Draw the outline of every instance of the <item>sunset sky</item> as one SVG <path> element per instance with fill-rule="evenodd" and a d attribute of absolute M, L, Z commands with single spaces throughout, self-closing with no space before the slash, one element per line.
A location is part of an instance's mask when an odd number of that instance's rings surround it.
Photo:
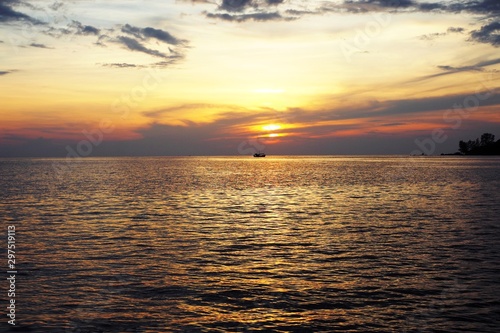
<path fill-rule="evenodd" d="M 489 131 L 500 138 L 500 75 L 500 0 L 437 1 L 433 0 L 344 0 L 322 1 L 276 0 L 171 1 L 135 0 L 115 1 L 93 0 L 56 1 L 5 0 L 0 2 L 0 157 L 18 156 L 189 155 L 246 155 L 258 150 L 273 154 L 409 154 L 417 150 L 433 154 L 457 151 L 459 140 L 469 140 Z"/>

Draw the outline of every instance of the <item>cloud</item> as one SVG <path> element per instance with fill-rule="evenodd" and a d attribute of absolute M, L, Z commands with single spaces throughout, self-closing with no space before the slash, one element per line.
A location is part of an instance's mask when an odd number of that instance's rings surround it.
<path fill-rule="evenodd" d="M 229 110 L 233 112 L 240 111 L 244 112 L 248 110 L 241 107 L 230 105 L 213 104 L 203 103 L 193 103 L 189 104 L 185 104 L 162 109 L 158 110 L 148 111 L 143 112 L 143 115 L 149 118 L 159 120 L 162 116 L 174 113 L 178 113 L 180 111 L 191 111 L 212 109 L 213 110 L 218 110 L 220 113 L 220 110 Z"/>
<path fill-rule="evenodd" d="M 241 22 L 250 21 L 250 20 L 259 22 L 270 21 L 292 20 L 296 18 L 280 16 L 282 15 L 277 12 L 271 12 L 267 13 L 261 13 L 239 14 L 217 13 L 206 13 L 206 17 L 218 19 L 226 21 L 235 22 Z"/>
<path fill-rule="evenodd" d="M 491 14 L 500 13 L 500 2 L 497 0 L 471 0 L 462 4 L 462 9 L 472 12 L 483 14 Z M 460 4 L 455 4 L 451 7 L 456 7 L 460 8 Z"/>
<path fill-rule="evenodd" d="M 69 27 L 73 28 L 76 30 L 72 33 L 79 35 L 99 35 L 101 30 L 97 28 L 89 25 L 83 25 L 81 22 L 73 20 Z"/>
<path fill-rule="evenodd" d="M 165 43 L 173 45 L 179 45 L 184 43 L 185 41 L 180 40 L 174 37 L 169 33 L 163 30 L 150 27 L 142 28 L 135 27 L 128 24 L 126 24 L 122 27 L 121 31 L 128 34 L 132 35 L 137 38 L 145 40 L 152 38 Z"/>
<path fill-rule="evenodd" d="M 391 118 L 394 116 L 425 113 L 452 109 L 454 105 L 459 104 L 473 95 L 467 94 L 410 99 L 402 99 L 382 101 L 373 101 L 372 104 L 353 107 L 346 109 L 343 105 L 337 108 L 309 110 L 298 108 L 291 108 L 283 112 L 268 108 L 257 110 L 243 108 L 238 106 L 205 104 L 188 104 L 170 107 L 165 109 L 145 112 L 142 114 L 158 122 L 167 114 L 180 114 L 184 111 L 195 111 L 201 109 L 226 110 L 218 113 L 215 122 L 219 128 L 227 128 L 238 125 L 246 125 L 258 122 L 283 122 L 303 124 L 318 124 L 318 126 L 325 122 L 345 120 L 380 119 L 384 125 L 395 123 Z M 500 105 L 500 97 L 495 90 L 476 92 L 481 96 L 489 96 L 481 101 L 481 106 L 491 106 Z"/>
<path fill-rule="evenodd" d="M 11 5 L 17 5 L 22 3 L 16 0 L 4 0 L 0 5 L 0 23 L 22 21 L 29 22 L 35 24 L 41 24 L 41 22 L 25 14 L 12 9 Z"/>
<path fill-rule="evenodd" d="M 403 8 L 415 6 L 417 5 L 414 1 L 410 0 L 365 0 L 361 1 L 357 1 L 356 3 L 364 3 L 373 4 L 381 7 L 388 8 L 396 8 L 398 7 Z M 346 1 L 346 3 L 350 2 L 351 1 Z"/>
<path fill-rule="evenodd" d="M 464 28 L 460 27 L 450 27 L 447 29 L 447 33 L 462 33 L 466 30 Z"/>
<path fill-rule="evenodd" d="M 420 36 L 419 39 L 424 40 L 433 40 L 437 38 L 446 36 L 451 34 L 460 33 L 464 32 L 465 30 L 464 28 L 458 27 L 449 27 L 446 32 L 442 33 L 433 33 Z"/>
<path fill-rule="evenodd" d="M 52 49 L 52 48 L 45 45 L 46 44 L 35 43 L 31 43 L 30 46 L 32 47 L 39 48 L 48 49 Z"/>
<path fill-rule="evenodd" d="M 289 109 L 283 112 L 267 108 L 254 110 L 228 105 L 196 104 L 186 104 L 146 113 L 153 121 L 149 124 L 135 130 L 140 138 L 116 140 L 106 140 L 92 151 L 93 156 L 193 155 L 232 155 L 247 154 L 248 149 L 252 147 L 248 140 L 259 137 L 260 143 L 265 145 L 266 152 L 273 155 L 282 154 L 386 154 L 391 153 L 408 154 L 415 149 L 414 139 L 416 135 L 428 136 L 432 132 L 426 127 L 419 127 L 419 121 L 426 120 L 421 115 L 438 115 L 436 126 L 445 130 L 452 124 L 443 121 L 441 111 L 452 109 L 456 103 L 460 104 L 471 95 L 462 95 L 382 101 L 349 109 L 341 107 L 322 110 Z M 54 140 L 40 138 L 36 139 L 3 134 L 0 138 L 0 156 L 66 156 L 67 152 L 65 145 Z M 227 111 L 221 113 L 211 122 L 199 122 L 184 120 L 182 125 L 160 124 L 159 119 L 169 113 L 177 114 L 185 110 L 190 111 L 205 107 Z M 456 151 L 458 140 L 452 136 L 471 131 L 488 131 L 494 133 L 500 131 L 499 122 L 471 118 L 461 126 L 460 132 L 449 131 L 450 140 L 440 148 L 441 152 Z M 249 125 L 276 122 L 291 126 L 278 131 L 284 137 L 266 138 L 266 132 L 257 132 L 248 130 Z M 489 97 L 481 101 L 481 107 L 500 105 L 500 96 L 491 91 Z M 479 93 L 486 97 L 485 91 Z M 413 114 L 419 117 L 408 117 Z"/>
<path fill-rule="evenodd" d="M 297 18 L 294 16 L 288 16 L 286 10 L 283 14 L 277 11 L 276 12 L 276 7 L 285 3 L 285 0 L 263 0 L 259 1 L 245 0 L 223 0 L 221 4 L 217 8 L 217 12 L 209 12 L 205 11 L 204 13 L 207 18 L 216 19 L 232 22 L 238 22 L 255 21 L 259 22 L 274 21 L 283 21 L 281 20 L 289 21 Z M 270 12 L 270 7 L 273 7 Z"/>
<path fill-rule="evenodd" d="M 471 31 L 471 40 L 483 43 L 487 43 L 492 45 L 496 47 L 500 46 L 500 22 L 498 21 L 482 26 L 479 30 Z M 497 2 L 497 5 L 500 5 L 500 2 Z"/>
<path fill-rule="evenodd" d="M 187 47 L 187 41 L 176 38 L 169 33 L 163 30 L 150 27 L 142 28 L 137 27 L 127 24 L 126 24 L 121 27 L 120 31 L 130 36 L 119 35 L 115 37 L 106 35 L 100 35 L 96 44 L 98 45 L 105 46 L 107 42 L 116 43 L 126 47 L 129 50 L 143 53 L 155 57 L 166 59 L 166 60 L 150 64 L 149 67 L 166 67 L 185 57 L 182 52 L 183 48 Z M 171 46 L 165 46 L 163 51 L 148 47 L 145 43 L 152 40 L 169 45 Z M 102 65 L 108 67 L 117 67 L 121 68 L 132 67 L 144 67 L 144 65 L 136 65 L 115 63 Z M 114 31 L 109 31 L 113 35 Z"/>
<path fill-rule="evenodd" d="M 64 6 L 64 3 L 62 2 L 56 2 L 58 1 L 54 2 L 51 6 L 50 4 L 49 8 L 55 11 L 59 10 L 60 8 Z"/>
<path fill-rule="evenodd" d="M 280 149 L 290 146 L 290 151 L 281 150 L 282 153 L 319 153 L 324 154 L 331 151 L 332 137 L 338 142 L 338 136 L 345 136 L 344 140 L 355 142 L 362 140 L 366 146 L 356 144 L 343 151 L 335 151 L 339 153 L 384 153 L 384 149 L 394 149 L 397 145 L 400 153 L 408 153 L 414 149 L 413 139 L 416 134 L 429 135 L 428 130 L 418 129 L 415 118 L 407 116 L 431 113 L 437 114 L 452 109 L 454 105 L 462 103 L 469 95 L 460 95 L 383 101 L 374 103 L 370 106 L 359 107 L 346 110 L 341 107 L 333 109 L 319 110 L 308 110 L 296 108 L 285 111 L 286 116 L 273 109 L 252 110 L 228 105 L 219 105 L 189 104 L 176 106 L 162 110 L 143 113 L 156 121 L 136 131 L 144 138 L 133 143 L 146 148 L 151 154 L 182 155 L 239 154 L 238 147 L 250 137 L 254 137 L 257 133 L 244 130 L 251 124 L 279 122 L 298 125 L 283 129 L 279 132 L 284 134 Z M 191 121 L 184 121 L 182 126 L 162 124 L 158 121 L 163 115 L 206 107 L 214 109 L 228 110 L 219 114 L 211 123 L 199 123 Z M 490 97 L 481 101 L 481 107 L 500 105 L 500 95 L 483 91 L 480 95 L 484 96 L 488 93 Z M 372 140 L 381 140 L 381 137 L 400 137 L 404 143 L 396 145 L 388 139 L 384 141 L 380 151 L 376 151 L 378 144 L 373 144 Z M 412 133 L 392 131 L 399 126 L 417 127 Z M 477 128 L 495 126 L 495 122 L 489 123 L 483 121 Z M 400 121 L 397 116 L 404 116 L 405 121 Z M 455 147 L 457 140 L 449 144 Z M 439 124 L 445 128 L 449 123 Z M 277 153 L 277 148 L 267 147 L 273 149 Z"/>
<path fill-rule="evenodd" d="M 428 34 L 420 36 L 419 39 L 422 40 L 430 41 L 440 37 L 446 36 L 448 34 L 444 33 L 430 33 L 432 34 Z"/>
<path fill-rule="evenodd" d="M 169 60 L 165 61 L 156 62 L 151 64 L 150 66 L 152 67 L 156 67 L 163 68 L 168 66 L 177 62 L 177 60 L 182 59 L 183 57 L 183 55 L 176 55 L 178 54 L 169 56 Z"/>
<path fill-rule="evenodd" d="M 149 65 L 151 67 L 165 67 L 185 57 L 180 48 L 187 47 L 187 41 L 175 37 L 166 31 L 152 27 L 141 28 L 126 24 L 120 26 L 120 30 L 110 29 L 104 29 L 91 25 L 85 24 L 79 21 L 70 19 L 65 15 L 62 17 L 54 18 L 50 24 L 44 24 L 44 26 L 39 32 L 55 38 L 82 36 L 95 36 L 97 39 L 94 44 L 100 46 L 106 46 L 110 43 L 120 44 L 130 51 L 139 52 L 158 58 L 165 59 Z M 29 8 L 34 11 L 42 11 L 46 13 L 49 9 L 55 12 L 65 9 L 65 4 L 59 1 L 53 2 L 45 8 L 36 7 L 27 2 L 19 0 L 5 0 L 0 3 L 0 23 L 15 21 L 22 21 L 31 23 L 38 22 L 25 14 L 17 11 L 12 8 L 13 6 L 22 5 Z M 140 64 L 125 64 L 117 62 L 102 66 L 109 67 L 122 68 L 143 67 L 146 65 Z M 147 44 L 148 41 L 157 41 L 171 46 L 158 49 Z M 47 45 L 35 41 L 31 42 L 30 47 L 50 49 Z"/>
<path fill-rule="evenodd" d="M 333 12 L 336 13 L 362 13 L 386 11 L 393 11 L 402 8 L 406 9 L 411 8 L 416 11 L 430 11 L 441 7 L 441 5 L 421 3 L 418 3 L 412 0 L 346 0 L 342 2 L 336 1 L 327 1 L 317 2 L 318 6 L 314 7 L 314 2 L 308 3 L 308 9 L 306 10 L 301 6 L 295 6 L 283 0 L 264 0 L 260 1 L 242 0 L 224 0 L 217 8 L 217 12 L 204 12 L 206 17 L 233 22 L 260 21 L 258 22 L 277 21 L 288 21 L 295 20 L 308 15 L 321 15 Z M 279 11 L 275 8 L 279 6 L 284 9 Z M 270 7 L 274 7 L 270 12 Z"/>
<path fill-rule="evenodd" d="M 73 20 L 65 26 L 67 27 L 48 27 L 44 32 L 45 34 L 55 38 L 60 38 L 64 36 L 100 36 L 101 29 L 89 25 L 85 25 L 78 21 Z"/>
<path fill-rule="evenodd" d="M 375 116 L 373 115 L 382 116 L 399 115 L 417 113 L 421 113 L 444 110 L 452 109 L 453 105 L 460 104 L 465 100 L 475 95 L 467 94 L 460 95 L 457 95 L 434 97 L 415 99 L 406 99 L 384 102 L 382 109 L 366 113 L 362 112 L 358 113 L 358 115 Z M 478 95 L 485 96 L 491 96 L 480 103 L 482 106 L 500 105 L 500 95 L 492 91 L 482 91 L 477 93 Z"/>
<path fill-rule="evenodd" d="M 482 14 L 494 14 L 500 12 L 500 3 L 496 0 L 470 0 L 459 2 L 453 2 L 449 3 L 445 2 L 423 2 L 412 0 L 345 0 L 342 7 L 362 8 L 365 11 L 377 11 L 396 8 L 401 8 L 410 9 L 415 12 L 442 11 L 447 12 L 458 13 L 464 11 Z"/>
<path fill-rule="evenodd" d="M 252 5 L 252 0 L 223 0 L 220 6 L 219 7 L 220 10 L 223 10 L 231 12 L 240 12 Z"/>
<path fill-rule="evenodd" d="M 129 50 L 136 51 L 151 55 L 156 57 L 167 58 L 169 57 L 166 54 L 161 52 L 157 50 L 150 49 L 146 47 L 138 41 L 132 38 L 127 37 L 123 36 L 119 36 L 116 40 L 116 42 L 121 44 L 127 47 Z"/>
<path fill-rule="evenodd" d="M 134 64 L 124 63 L 105 63 L 107 64 L 102 64 L 103 67 L 120 68 L 141 68 L 145 66 L 143 66 Z"/>
<path fill-rule="evenodd" d="M 417 82 L 434 78 L 453 74 L 470 71 L 477 71 L 481 72 L 485 70 L 486 67 L 493 65 L 500 64 L 500 57 L 495 59 L 482 61 L 472 65 L 465 66 L 461 66 L 441 65 L 437 66 L 442 72 L 426 76 L 409 81 L 412 83 Z"/>
<path fill-rule="evenodd" d="M 6 75 L 12 73 L 12 71 L 0 71 L 0 76 Z"/>

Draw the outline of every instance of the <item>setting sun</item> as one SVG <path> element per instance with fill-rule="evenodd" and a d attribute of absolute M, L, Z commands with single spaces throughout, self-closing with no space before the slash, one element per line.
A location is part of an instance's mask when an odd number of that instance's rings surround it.
<path fill-rule="evenodd" d="M 277 124 L 268 124 L 270 125 L 266 125 L 262 127 L 263 130 L 268 131 L 275 131 L 281 129 L 281 126 Z"/>

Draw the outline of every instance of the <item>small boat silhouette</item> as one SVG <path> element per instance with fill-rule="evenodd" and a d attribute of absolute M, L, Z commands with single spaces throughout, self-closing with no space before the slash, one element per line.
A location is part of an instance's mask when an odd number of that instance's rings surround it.
<path fill-rule="evenodd" d="M 253 157 L 264 157 L 267 155 L 264 153 L 258 152 L 260 153 L 254 153 Z"/>

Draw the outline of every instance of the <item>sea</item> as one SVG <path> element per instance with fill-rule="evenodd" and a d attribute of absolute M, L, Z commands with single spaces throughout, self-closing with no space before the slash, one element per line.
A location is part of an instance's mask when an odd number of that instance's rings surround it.
<path fill-rule="evenodd" d="M 0 159 L 0 219 L 2 226 L 2 268 L 7 279 L 7 228 L 15 226 L 15 297 L 8 296 L 9 280 L 2 278 L 0 332 L 94 333 L 99 332 L 400 332 L 500 332 L 500 157 L 437 156 L 433 157 L 383 156 L 270 156 L 263 158 L 235 156 L 231 157 L 139 157 L 59 159 Z M 15 299 L 15 326 L 10 323 L 8 304 Z"/>

